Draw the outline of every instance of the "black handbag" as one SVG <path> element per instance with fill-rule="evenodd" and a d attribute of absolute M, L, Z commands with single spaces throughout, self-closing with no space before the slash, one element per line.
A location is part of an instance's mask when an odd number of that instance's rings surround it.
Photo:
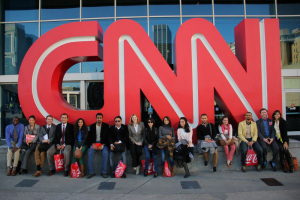
<path fill-rule="evenodd" d="M 182 144 L 178 146 L 174 151 L 173 156 L 174 154 L 174 159 L 177 160 L 183 160 L 184 158 L 184 152 L 183 145 Z"/>
<path fill-rule="evenodd" d="M 125 144 L 124 143 L 120 143 L 118 144 L 114 144 L 114 150 L 112 151 L 117 152 L 124 152 L 125 150 Z"/>
<path fill-rule="evenodd" d="M 39 151 L 41 152 L 45 152 L 50 148 L 50 144 L 46 143 L 41 143 L 38 148 Z"/>

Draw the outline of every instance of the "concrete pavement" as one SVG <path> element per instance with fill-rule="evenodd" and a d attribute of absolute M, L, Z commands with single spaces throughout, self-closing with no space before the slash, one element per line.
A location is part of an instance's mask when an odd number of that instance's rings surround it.
<path fill-rule="evenodd" d="M 37 178 L 28 175 L 6 176 L 4 170 L 0 170 L 0 195 L 1 199 L 19 199 L 23 200 L 44 199 L 54 199 L 58 200 L 63 199 L 130 199 L 202 199 L 212 200 L 217 199 L 260 199 L 264 200 L 269 199 L 275 200 L 276 199 L 300 199 L 300 175 L 299 170 L 292 174 L 286 174 L 280 171 L 274 172 L 267 170 L 259 173 L 253 169 L 245 173 L 235 170 L 213 173 L 208 169 L 207 171 L 197 172 L 193 172 L 189 178 L 183 178 L 184 173 L 177 173 L 173 178 L 164 178 L 160 177 L 154 179 L 152 175 L 144 178 L 141 172 L 140 175 L 129 173 L 126 179 L 109 178 L 105 179 L 98 175 L 90 179 L 83 178 L 81 179 L 75 179 L 64 177 L 61 171 L 50 177 L 43 175 Z M 182 189 L 182 181 L 195 181 L 200 185 L 201 189 Z M 267 186 L 260 178 L 274 178 L 283 184 L 283 186 Z M 115 186 L 113 190 L 98 190 L 100 182 L 115 182 Z M 27 180 L 39 180 L 36 184 L 31 187 L 15 187 L 20 181 Z"/>

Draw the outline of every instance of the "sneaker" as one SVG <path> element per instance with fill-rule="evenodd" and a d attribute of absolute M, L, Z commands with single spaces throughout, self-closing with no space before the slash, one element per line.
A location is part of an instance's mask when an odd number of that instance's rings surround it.
<path fill-rule="evenodd" d="M 121 178 L 126 178 L 126 174 L 124 172 Z"/>
<path fill-rule="evenodd" d="M 271 169 L 275 172 L 276 171 L 276 167 L 274 166 L 273 165 L 271 160 L 269 163 L 271 165 Z"/>
<path fill-rule="evenodd" d="M 267 163 L 263 162 L 261 168 L 264 169 L 266 168 L 266 164 Z"/>
<path fill-rule="evenodd" d="M 140 166 L 137 166 L 136 169 L 136 175 L 140 174 L 139 173 L 139 170 Z"/>
<path fill-rule="evenodd" d="M 115 173 L 111 173 L 111 178 L 115 178 Z"/>
<path fill-rule="evenodd" d="M 213 172 L 216 173 L 217 171 L 216 167 L 213 167 Z"/>
<path fill-rule="evenodd" d="M 208 166 L 208 161 L 205 161 L 204 164 L 206 166 Z"/>
<path fill-rule="evenodd" d="M 89 179 L 95 176 L 95 173 L 91 174 L 90 173 L 87 177 L 87 179 Z"/>

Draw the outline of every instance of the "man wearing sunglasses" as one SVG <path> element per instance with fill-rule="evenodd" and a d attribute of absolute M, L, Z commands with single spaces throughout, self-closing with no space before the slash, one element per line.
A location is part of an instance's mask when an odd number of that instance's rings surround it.
<path fill-rule="evenodd" d="M 111 177 L 113 178 L 115 177 L 115 173 L 114 158 L 115 153 L 121 153 L 122 161 L 125 165 L 127 165 L 126 152 L 126 148 L 128 148 L 129 142 L 129 137 L 128 128 L 127 126 L 122 124 L 122 120 L 121 116 L 117 116 L 114 120 L 115 121 L 115 125 L 109 128 L 108 141 L 110 145 L 110 153 L 109 160 L 110 158 Z M 125 169 L 124 174 L 123 172 L 122 178 L 126 178 Z M 123 145 L 124 149 L 122 151 L 122 147 Z"/>

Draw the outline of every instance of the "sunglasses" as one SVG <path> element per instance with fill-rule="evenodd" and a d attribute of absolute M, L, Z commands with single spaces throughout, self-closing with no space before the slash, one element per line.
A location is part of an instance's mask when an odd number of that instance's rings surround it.
<path fill-rule="evenodd" d="M 114 121 L 117 123 L 118 122 L 122 122 L 119 120 Z"/>
<path fill-rule="evenodd" d="M 154 122 L 148 121 L 148 123 L 152 123 Z"/>

